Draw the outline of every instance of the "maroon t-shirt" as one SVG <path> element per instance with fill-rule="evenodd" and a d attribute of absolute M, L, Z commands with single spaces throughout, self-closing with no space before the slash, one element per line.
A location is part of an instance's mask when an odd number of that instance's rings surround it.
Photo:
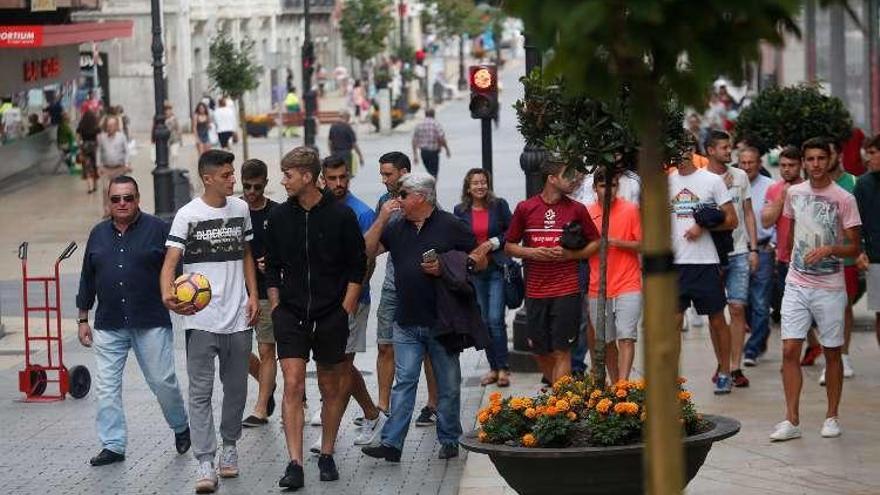
<path fill-rule="evenodd" d="M 571 221 L 579 221 L 582 226 L 585 238 L 589 241 L 598 240 L 599 234 L 585 206 L 565 196 L 555 204 L 547 204 L 539 194 L 518 204 L 514 212 L 505 240 L 514 243 L 522 242 L 525 247 L 552 247 L 559 246 L 564 226 Z M 578 260 L 548 261 L 525 260 L 526 297 L 535 299 L 566 296 L 579 292 Z"/>

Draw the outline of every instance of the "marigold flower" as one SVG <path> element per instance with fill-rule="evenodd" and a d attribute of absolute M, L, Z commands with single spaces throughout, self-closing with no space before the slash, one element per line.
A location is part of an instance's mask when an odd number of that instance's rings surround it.
<path fill-rule="evenodd" d="M 491 419 L 491 415 L 487 412 L 483 411 L 485 412 L 481 412 L 478 416 L 478 421 L 482 424 L 484 424 Z"/>
<path fill-rule="evenodd" d="M 530 408 L 525 409 L 524 413 L 523 413 L 526 418 L 532 419 L 536 417 L 537 416 L 537 412 L 534 408 L 528 407 Z"/>
<path fill-rule="evenodd" d="M 491 407 L 491 413 L 494 414 L 498 414 L 501 412 L 501 408 L 502 409 L 500 404 L 496 404 L 492 406 Z"/>
<path fill-rule="evenodd" d="M 618 389 L 615 394 L 617 398 L 625 398 L 627 395 L 627 390 L 625 389 Z"/>
<path fill-rule="evenodd" d="M 592 391 L 590 395 L 590 399 L 597 399 L 601 397 L 602 395 L 602 391 L 598 389 L 596 389 Z"/>
<path fill-rule="evenodd" d="M 681 376 L 680 375 L 677 379 L 677 383 L 679 384 L 683 384 L 687 382 L 687 380 L 685 377 Z"/>
<path fill-rule="evenodd" d="M 510 400 L 509 404 L 512 410 L 520 410 L 525 408 L 525 406 L 523 402 L 523 398 L 515 397 Z"/>
<path fill-rule="evenodd" d="M 576 412 L 570 411 L 566 414 L 567 418 L 571 421 L 575 421 L 577 418 L 577 414 L 575 413 Z"/>
<path fill-rule="evenodd" d="M 569 402 L 563 399 L 561 399 L 556 402 L 555 406 L 558 410 L 563 411 L 567 411 L 571 408 Z"/>
<path fill-rule="evenodd" d="M 533 400 L 530 398 L 523 398 L 522 401 L 524 408 L 529 408 L 533 407 Z"/>
<path fill-rule="evenodd" d="M 640 379 L 633 382 L 633 388 L 634 388 L 638 390 L 644 390 L 645 386 L 646 385 L 644 380 Z"/>
<path fill-rule="evenodd" d="M 484 431 L 480 431 L 478 434 L 478 440 L 481 442 L 486 442 L 488 438 L 488 436 Z"/>
<path fill-rule="evenodd" d="M 596 410 L 603 414 L 607 414 L 612 405 L 612 401 L 606 398 L 604 398 L 598 402 L 596 406 Z"/>
<path fill-rule="evenodd" d="M 619 389 L 628 389 L 630 386 L 630 382 L 622 379 L 617 381 L 617 382 L 613 385 Z"/>
<path fill-rule="evenodd" d="M 595 407 L 597 402 L 596 400 L 591 398 L 587 403 L 587 407 L 590 409 L 594 408 Z"/>
<path fill-rule="evenodd" d="M 680 391 L 678 395 L 680 401 L 687 401 L 691 399 L 692 395 L 690 392 L 686 391 Z"/>
<path fill-rule="evenodd" d="M 523 446 L 528 447 L 532 447 L 536 445 L 537 441 L 534 435 L 530 433 L 526 433 L 528 434 L 523 435 L 522 439 L 521 439 Z"/>
<path fill-rule="evenodd" d="M 614 405 L 614 412 L 618 414 L 634 415 L 638 413 L 639 406 L 635 403 L 631 402 L 622 402 Z"/>
<path fill-rule="evenodd" d="M 489 399 L 491 403 L 498 403 L 501 401 L 501 397 L 502 397 L 501 393 L 496 391 L 490 394 Z"/>
<path fill-rule="evenodd" d="M 548 406 L 544 411 L 546 415 L 550 416 L 554 416 L 559 413 L 559 409 L 555 406 Z"/>

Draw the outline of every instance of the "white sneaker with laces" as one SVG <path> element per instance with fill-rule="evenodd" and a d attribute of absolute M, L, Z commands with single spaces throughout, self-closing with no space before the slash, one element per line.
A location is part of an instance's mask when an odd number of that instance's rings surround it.
<path fill-rule="evenodd" d="M 855 373 L 849 355 L 843 353 L 842 357 L 843 369 L 843 378 L 852 378 Z"/>
<path fill-rule="evenodd" d="M 319 408 L 318 408 L 312 416 L 310 420 L 310 425 L 313 426 L 321 426 L 322 422 L 321 414 L 323 409 Z"/>
<path fill-rule="evenodd" d="M 743 360 L 743 365 L 747 367 L 753 367 L 757 365 L 757 358 L 745 357 Z"/>
<path fill-rule="evenodd" d="M 841 436 L 841 430 L 838 418 L 836 417 L 829 417 L 831 418 L 826 418 L 820 431 L 820 435 L 825 438 L 833 438 Z"/>
<path fill-rule="evenodd" d="M 321 453 L 322 441 L 322 435 L 320 432 L 317 438 L 314 443 L 310 446 L 309 451 L 313 454 L 318 455 Z"/>
<path fill-rule="evenodd" d="M 197 474 L 197 478 L 195 488 L 195 492 L 200 494 L 213 493 L 217 490 L 218 481 L 217 474 L 212 463 L 209 461 L 204 461 L 199 464 Z"/>
<path fill-rule="evenodd" d="M 224 446 L 220 459 L 219 466 L 219 476 L 225 478 L 231 478 L 239 476 L 238 457 L 236 446 Z"/>
<path fill-rule="evenodd" d="M 801 431 L 800 427 L 793 424 L 790 421 L 786 420 L 777 424 L 769 437 L 771 441 L 784 441 L 801 437 Z"/>
<path fill-rule="evenodd" d="M 818 382 L 820 386 L 825 386 L 826 384 L 826 369 L 828 368 L 823 368 L 820 375 L 819 380 Z"/>
<path fill-rule="evenodd" d="M 354 445 L 371 445 L 377 443 L 382 430 L 389 417 L 384 412 L 380 411 L 376 419 L 372 420 L 364 418 L 360 433 L 354 441 Z"/>

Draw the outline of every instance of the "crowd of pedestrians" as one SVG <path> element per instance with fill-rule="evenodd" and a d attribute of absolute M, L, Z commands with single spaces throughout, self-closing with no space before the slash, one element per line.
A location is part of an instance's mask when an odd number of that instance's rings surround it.
<path fill-rule="evenodd" d="M 551 158 L 542 165 L 543 190 L 513 207 L 493 192 L 491 173 L 471 168 L 463 178 L 460 203 L 447 212 L 437 203 L 435 163 L 426 174 L 413 171 L 409 155 L 394 150 L 378 158 L 378 176 L 387 189 L 373 208 L 351 192 L 353 140 L 343 137 L 324 160 L 314 148 L 296 147 L 280 163 L 287 200 L 278 204 L 265 196 L 269 173 L 267 164 L 252 158 L 236 169 L 233 153 L 202 147 L 209 107 L 200 103 L 193 120 L 200 147 L 198 170 L 205 192 L 178 211 L 171 226 L 139 210 L 137 184 L 130 178 L 118 119 L 107 118 L 104 132 L 96 136 L 96 165 L 105 168 L 107 216 L 89 235 L 77 299 L 80 341 L 95 348 L 97 362 L 98 430 L 103 449 L 90 462 L 97 466 L 125 460 L 126 438 L 120 383 L 127 353 L 132 349 L 182 453 L 192 449 L 198 463 L 196 492 L 214 493 L 220 477 L 238 477 L 241 428 L 263 428 L 275 411 L 278 386 L 288 458 L 278 485 L 292 490 L 303 486 L 306 453 L 315 453 L 322 482 L 340 478 L 334 458 L 343 415 L 353 397 L 359 408 L 355 443 L 366 456 L 399 463 L 413 416 L 416 426 L 435 426 L 440 459 L 456 458 L 462 433 L 460 352 L 472 348 L 485 352 L 489 367 L 480 384 L 506 388 L 515 378 L 509 370 L 506 318 L 512 270 L 523 260 L 527 339 L 546 382 L 580 371 L 602 317 L 607 371 L 612 382 L 632 377 L 642 309 L 640 181 L 636 172 L 598 169 L 586 176 Z M 668 174 L 674 265 L 678 275 L 680 322 L 688 308 L 708 317 L 717 370 L 711 378 L 720 396 L 751 385 L 742 368 L 759 366 L 768 345 L 774 283 L 781 293 L 782 372 L 786 414 L 770 435 L 771 440 L 788 440 L 802 435 L 798 412 L 805 340 L 808 356 L 824 355 L 828 410 L 820 434 L 829 438 L 842 434 L 838 413 L 844 377 L 855 374 L 847 352 L 860 273 L 866 278 L 869 308 L 877 312 L 877 334 L 880 338 L 880 135 L 865 142 L 868 172 L 857 179 L 840 168 L 836 144 L 819 137 L 780 152 L 778 181 L 765 176 L 761 152 L 743 143 L 734 150 L 732 136 L 716 129 L 687 142 Z M 177 300 L 172 280 L 181 271 L 205 274 L 214 288 L 213 300 L 203 310 Z M 369 390 L 354 358 L 367 349 L 367 321 L 377 295 L 377 390 Z M 176 313 L 186 334 L 187 408 L 174 371 L 170 312 Z M 426 130 L 412 145 L 427 166 L 446 144 L 441 130 Z M 600 236 L 606 199 L 609 209 L 605 314 L 600 316 Z M 305 370 L 309 360 L 316 362 L 319 394 L 313 418 L 306 418 Z M 212 404 L 215 370 L 218 366 L 222 392 L 218 445 Z M 380 294 L 370 294 L 369 287 L 378 256 L 387 256 Z M 322 427 L 319 439 L 306 450 L 302 437 L 306 423 Z M 258 382 L 257 401 L 245 416 L 249 374 Z M 415 397 L 423 369 L 428 392 L 428 402 L 419 409 Z M 239 172 L 244 195 L 232 196 Z M 93 326 L 88 321 L 95 298 L 99 302 Z M 275 385 L 278 367 L 284 380 Z"/>

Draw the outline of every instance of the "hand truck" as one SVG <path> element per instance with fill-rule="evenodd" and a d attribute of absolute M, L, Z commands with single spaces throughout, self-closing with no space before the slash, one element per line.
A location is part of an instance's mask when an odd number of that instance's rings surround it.
<path fill-rule="evenodd" d="M 61 328 L 61 295 L 59 269 L 60 263 L 71 256 L 78 246 L 72 241 L 58 257 L 55 263 L 53 276 L 28 276 L 27 265 L 28 242 L 23 242 L 19 247 L 18 255 L 22 266 L 22 298 L 24 322 L 25 348 L 25 369 L 19 372 L 19 390 L 25 394 L 24 402 L 49 402 L 63 400 L 68 393 L 75 398 L 83 398 L 88 394 L 91 384 L 91 377 L 87 368 L 81 365 L 75 366 L 69 370 L 63 365 L 63 342 Z M 31 348 L 41 342 L 45 343 L 46 360 L 42 365 L 32 361 Z M 30 317 L 34 314 L 43 315 L 45 319 L 45 332 L 32 332 L 30 325 Z M 43 289 L 37 291 L 43 294 L 43 305 L 31 305 L 35 297 L 29 297 L 31 284 Z M 58 384 L 57 393 L 46 394 L 49 383 Z M 49 298 L 54 291 L 54 299 Z"/>

